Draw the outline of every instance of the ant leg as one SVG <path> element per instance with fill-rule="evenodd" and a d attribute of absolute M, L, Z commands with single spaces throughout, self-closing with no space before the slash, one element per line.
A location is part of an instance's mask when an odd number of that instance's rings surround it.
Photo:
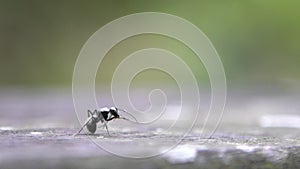
<path fill-rule="evenodd" d="M 106 130 L 109 136 L 110 136 L 110 134 L 108 130 L 107 124 L 105 122 L 104 125 L 106 128 Z"/>
<path fill-rule="evenodd" d="M 75 136 L 79 134 L 88 123 L 92 118 L 88 118 L 87 120 L 77 133 L 73 134 L 73 136 Z"/>
<path fill-rule="evenodd" d="M 107 125 L 107 121 L 104 121 L 103 119 L 99 120 L 103 123 L 103 127 L 105 127 L 108 134 L 110 137 L 110 135 Z M 101 127 L 102 127 L 102 126 L 101 125 Z"/>
<path fill-rule="evenodd" d="M 93 112 L 90 110 L 88 110 L 88 117 L 92 116 L 93 115 L 97 112 L 96 108 Z"/>
<path fill-rule="evenodd" d="M 88 110 L 88 117 L 92 116 L 92 114 L 91 110 Z"/>

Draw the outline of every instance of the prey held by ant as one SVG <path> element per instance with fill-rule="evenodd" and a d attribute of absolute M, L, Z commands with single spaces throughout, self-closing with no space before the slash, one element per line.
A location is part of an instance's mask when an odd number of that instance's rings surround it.
<path fill-rule="evenodd" d="M 78 132 L 74 134 L 74 136 L 78 135 L 84 128 L 85 126 L 89 132 L 93 134 L 94 134 L 97 128 L 97 123 L 99 122 L 103 123 L 105 127 L 108 134 L 109 135 L 110 135 L 107 125 L 108 122 L 114 119 L 121 119 L 137 123 L 137 121 L 135 117 L 131 114 L 125 110 L 114 107 L 109 108 L 105 107 L 99 110 L 95 109 L 94 111 L 89 110 L 87 111 L 88 115 L 88 118 Z M 134 120 L 134 121 L 120 115 L 120 112 L 123 112 L 131 116 Z"/>

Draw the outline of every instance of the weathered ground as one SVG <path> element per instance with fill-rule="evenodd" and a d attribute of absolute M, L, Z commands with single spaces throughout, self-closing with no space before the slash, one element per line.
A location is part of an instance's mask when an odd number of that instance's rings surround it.
<path fill-rule="evenodd" d="M 105 142 L 110 144 L 110 146 L 117 147 L 122 151 L 131 151 L 142 154 L 152 150 L 147 149 L 147 144 L 135 144 L 135 139 L 144 139 L 146 143 L 155 140 L 164 143 L 173 143 L 177 136 L 171 135 L 157 135 L 151 132 L 143 133 L 131 132 L 113 133 L 110 137 L 105 133 L 97 134 L 93 136 L 88 136 L 84 134 L 73 137 L 75 130 L 63 128 L 60 129 L 39 129 L 29 130 L 1 131 L 0 147 L 1 151 L 0 160 L 1 168 L 120 168 L 180 168 L 184 167 L 193 168 L 287 168 L 295 169 L 300 167 L 300 135 L 292 139 L 285 139 L 277 137 L 260 135 L 246 134 L 222 133 L 217 133 L 210 138 L 203 138 L 196 134 L 191 134 L 183 139 L 181 143 L 171 151 L 156 157 L 141 159 L 133 159 L 115 156 L 101 149 L 98 145 L 91 141 L 90 137 L 94 138 L 99 142 Z M 288 131 L 276 131 L 283 134 Z M 164 144 L 157 144 L 158 148 Z"/>
<path fill-rule="evenodd" d="M 107 135 L 106 131 L 99 127 L 95 135 L 87 135 L 83 133 L 76 136 L 72 135 L 80 128 L 72 106 L 72 100 L 61 94 L 51 92 L 31 97 L 26 94 L 20 96 L 9 93 L 1 96 L 0 141 L 0 168 L 26 168 L 70 168 L 74 169 L 79 168 L 182 168 L 274 168 L 295 169 L 300 168 L 300 141 L 298 104 L 296 100 L 300 97 L 281 97 L 267 96 L 258 98 L 250 95 L 246 97 L 236 96 L 231 96 L 227 103 L 227 109 L 218 130 L 211 136 L 202 134 L 197 126 L 172 150 L 154 157 L 137 159 L 119 156 L 109 153 L 112 152 L 123 155 L 143 157 L 142 156 L 164 151 L 171 145 L 175 144 L 181 136 L 176 132 L 160 132 L 161 129 L 155 127 L 147 129 L 137 129 L 125 123 L 114 122 L 110 124 L 111 137 Z M 246 101 L 241 101 L 242 97 Z"/>

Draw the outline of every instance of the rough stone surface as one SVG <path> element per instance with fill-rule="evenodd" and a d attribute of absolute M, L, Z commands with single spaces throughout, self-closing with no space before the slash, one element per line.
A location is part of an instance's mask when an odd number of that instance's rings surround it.
<path fill-rule="evenodd" d="M 300 146 L 299 135 L 293 139 L 287 139 L 270 136 L 247 134 L 217 133 L 209 138 L 205 138 L 196 133 L 192 133 L 183 139 L 181 143 L 171 151 L 155 157 L 143 159 L 134 159 L 121 157 L 113 155 L 103 150 L 90 139 L 95 139 L 99 142 L 114 143 L 110 146 L 119 147 L 121 151 L 134 151 L 142 154 L 149 151 L 145 145 L 137 144 L 134 140 L 143 139 L 147 142 L 155 140 L 161 143 L 173 143 L 177 136 L 173 134 L 167 135 L 158 135 L 153 132 L 115 132 L 109 137 L 104 130 L 97 134 L 91 135 L 81 134 L 74 137 L 75 129 L 59 128 L 55 129 L 39 129 L 17 130 L 4 130 L 0 131 L 0 147 L 1 151 L 0 160 L 1 168 L 121 168 L 199 168 L 289 168 L 291 169 L 300 168 Z M 157 148 L 161 146 L 165 144 L 157 144 Z M 267 133 L 271 131 L 264 131 Z"/>
<path fill-rule="evenodd" d="M 18 168 L 27 169 L 38 168 L 51 169 L 55 168 L 90 169 L 102 168 L 106 169 L 113 168 L 171 168 L 236 169 L 295 169 L 300 168 L 300 134 L 299 130 L 300 118 L 299 112 L 300 108 L 299 100 L 300 94 L 295 92 L 285 93 L 275 93 L 281 90 L 273 90 L 268 94 L 258 91 L 251 90 L 247 91 L 229 91 L 223 118 L 216 132 L 211 136 L 201 132 L 201 123 L 196 123 L 193 130 L 175 147 L 166 153 L 150 158 L 135 159 L 117 156 L 108 152 L 112 150 L 116 153 L 141 156 L 155 152 L 159 152 L 176 143 L 181 136 L 177 129 L 168 132 L 160 133 L 164 126 L 164 121 L 160 124 L 151 128 L 140 128 L 121 121 L 115 121 L 108 125 L 112 136 L 108 136 L 105 130 L 98 128 L 95 135 L 80 134 L 75 137 L 73 135 L 80 127 L 73 105 L 70 90 L 20 90 L 13 89 L 9 90 L 1 90 L 0 103 L 0 169 L 14 169 Z M 102 99 L 100 104 L 111 106 L 109 100 Z M 86 112 L 82 112 L 82 122 L 86 116 Z M 101 98 L 107 98 L 108 96 L 101 94 Z M 204 100 L 204 106 L 210 101 Z M 104 145 L 105 150 L 98 145 Z M 138 99 L 141 103 L 144 99 Z M 147 105 L 143 102 L 139 105 Z"/>

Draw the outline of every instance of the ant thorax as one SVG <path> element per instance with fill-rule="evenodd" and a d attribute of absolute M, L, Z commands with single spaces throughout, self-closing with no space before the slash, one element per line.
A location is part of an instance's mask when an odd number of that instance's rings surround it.
<path fill-rule="evenodd" d="M 107 120 L 109 117 L 110 112 L 108 108 L 106 107 L 102 107 L 104 108 L 101 108 L 99 112 L 96 113 L 102 113 L 100 114 L 102 115 L 99 114 L 100 118 L 102 116 L 104 119 L 104 120 L 108 121 Z"/>

